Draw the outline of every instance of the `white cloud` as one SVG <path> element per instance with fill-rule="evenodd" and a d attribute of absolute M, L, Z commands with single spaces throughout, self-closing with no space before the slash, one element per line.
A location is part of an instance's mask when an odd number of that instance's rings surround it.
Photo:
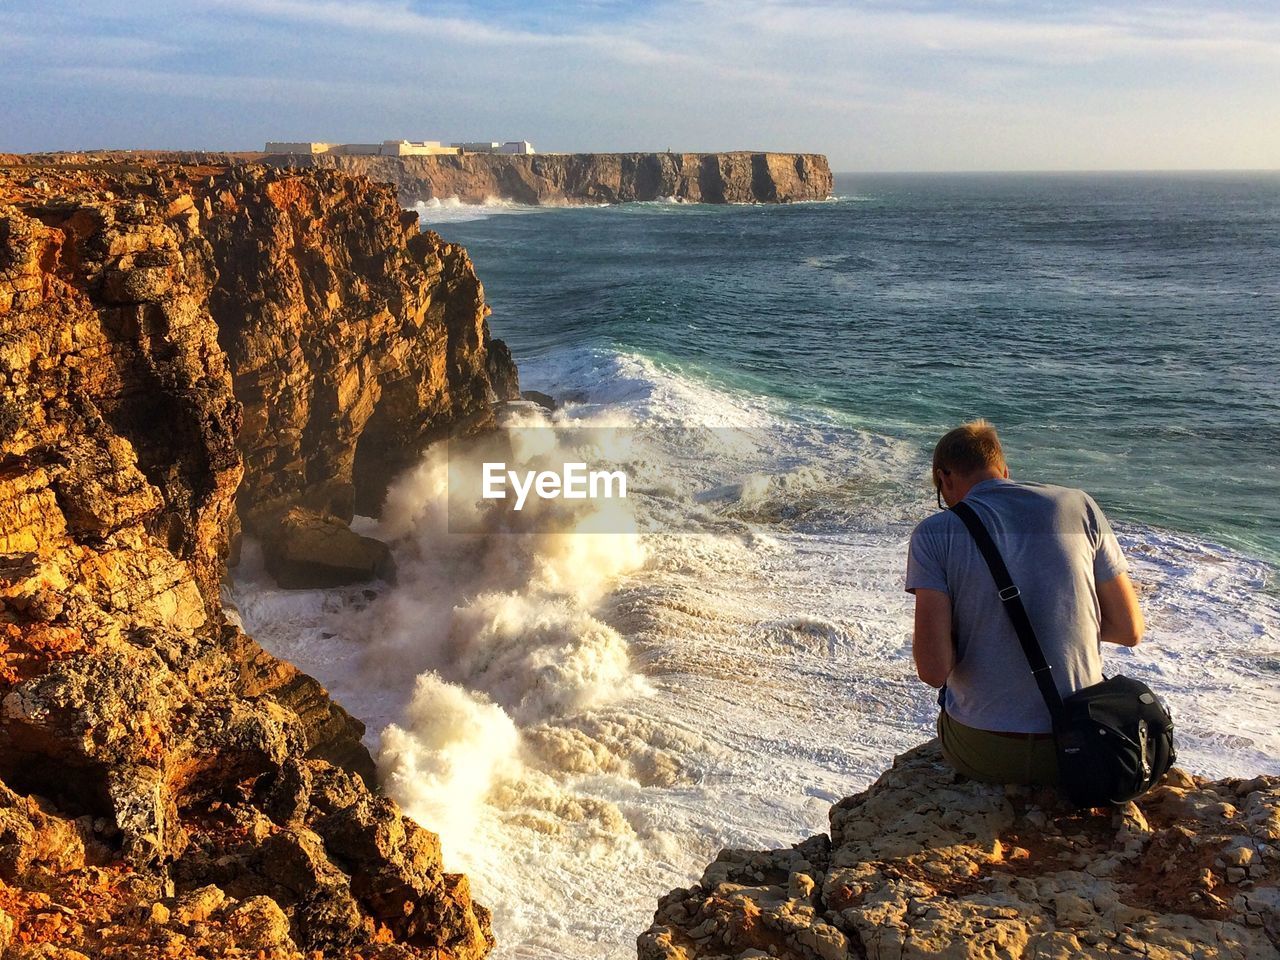
<path fill-rule="evenodd" d="M 1280 88 L 1280 17 L 1223 8 L 1135 5 L 1026 9 L 1005 3 L 929 8 L 900 2 L 852 4 L 806 0 L 664 0 L 648 7 L 603 4 L 585 12 L 493 15 L 456 3 L 446 7 L 391 0 L 134 0 L 105 14 L 52 16 L 43 36 L 38 15 L 0 16 L 0 34 L 8 41 L 0 72 L 12 90 L 63 84 L 72 97 L 84 86 L 152 97 L 157 127 L 180 124 L 192 96 L 262 105 L 244 110 L 244 124 L 367 138 L 407 123 L 414 135 L 464 138 L 497 127 L 555 149 L 759 146 L 827 150 L 838 165 L 935 167 L 1044 165 L 1050 140 L 1057 166 L 1116 165 L 1114 143 L 1134 150 L 1133 165 L 1260 165 L 1280 154 L 1280 135 L 1265 93 Z M 69 51 L 32 70 L 41 49 Z"/>
<path fill-rule="evenodd" d="M 229 101 L 277 103 L 283 98 L 293 98 L 318 103 L 337 97 L 357 102 L 366 101 L 371 97 L 385 98 L 408 97 L 418 92 L 413 85 L 346 81 L 320 77 L 291 78 L 267 74 L 249 75 L 218 75 L 128 67 L 86 66 L 53 68 L 49 74 L 56 79 L 67 80 L 130 92 Z"/>
<path fill-rule="evenodd" d="M 32 32 L 29 25 L 24 32 L 9 29 L 0 21 L 0 48 L 18 56 L 27 55 L 44 63 L 109 62 L 113 63 L 146 61 L 180 53 L 182 49 L 180 45 L 139 37 L 100 36 L 61 34 L 54 43 L 49 35 Z"/>
<path fill-rule="evenodd" d="M 435 44 L 453 43 L 471 46 L 524 48 L 528 49 L 583 48 L 637 63 L 660 63 L 680 59 L 622 31 L 597 30 L 556 32 L 552 31 L 513 30 L 475 18 L 427 15 L 414 11 L 401 3 L 317 1 L 305 0 L 208 0 L 207 6 L 259 17 L 406 38 L 414 38 Z"/>

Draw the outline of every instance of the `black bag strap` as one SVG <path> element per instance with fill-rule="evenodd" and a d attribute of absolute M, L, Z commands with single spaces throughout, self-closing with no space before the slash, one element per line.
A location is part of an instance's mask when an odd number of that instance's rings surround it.
<path fill-rule="evenodd" d="M 969 531 L 988 566 L 996 585 L 999 597 L 1016 633 L 1056 729 L 1064 713 L 1063 701 L 1057 689 L 1051 673 L 1051 667 L 1046 660 L 1020 596 L 1020 592 L 1014 583 L 1003 557 L 987 529 L 971 506 L 962 501 L 951 507 L 951 512 L 958 516 Z"/>

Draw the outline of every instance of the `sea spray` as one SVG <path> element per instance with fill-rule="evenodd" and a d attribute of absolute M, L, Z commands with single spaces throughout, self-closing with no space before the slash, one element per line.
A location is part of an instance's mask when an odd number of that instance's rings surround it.
<path fill-rule="evenodd" d="M 438 224 L 451 224 L 486 219 L 494 215 L 534 213 L 546 208 L 524 204 L 496 197 L 489 197 L 480 203 L 466 203 L 456 196 L 415 202 L 412 209 L 418 213 L 422 227 L 433 230 Z"/>
<path fill-rule="evenodd" d="M 438 445 L 390 488 L 377 533 L 392 544 L 398 563 L 398 581 L 346 625 L 364 646 L 363 673 L 391 684 L 407 670 L 419 675 L 402 717 L 382 734 L 378 760 L 388 791 L 414 816 L 439 831 L 452 866 L 471 868 L 477 861 L 478 815 L 499 785 L 511 799 L 538 796 L 538 807 L 555 809 L 564 803 L 553 781 L 524 764 L 520 730 L 577 715 L 626 697 L 644 695 L 649 687 L 632 669 L 626 640 L 591 612 L 615 578 L 642 566 L 645 554 L 635 533 L 587 533 L 602 511 L 628 508 L 596 501 L 557 503 L 553 521 L 533 508 L 526 516 L 466 502 L 473 533 L 451 532 L 449 497 L 459 471 L 487 455 L 484 445 Z M 536 463 L 549 456 L 585 456 L 598 450 L 566 452 L 574 434 L 553 432 L 540 417 L 517 419 L 502 439 L 519 463 Z M 603 806 L 597 813 L 608 822 L 618 816 Z"/>
<path fill-rule="evenodd" d="M 440 834 L 444 843 L 451 845 L 475 835 L 479 813 L 495 785 L 503 779 L 516 779 L 521 771 L 518 756 L 520 735 L 513 721 L 500 707 L 428 671 L 417 676 L 412 698 L 399 723 L 388 726 L 382 733 L 378 764 L 385 788 L 413 818 Z"/>

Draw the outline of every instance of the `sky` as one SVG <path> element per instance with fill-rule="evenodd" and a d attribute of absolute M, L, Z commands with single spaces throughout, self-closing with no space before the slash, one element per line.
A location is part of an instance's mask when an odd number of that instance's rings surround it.
<path fill-rule="evenodd" d="M 260 149 L 266 140 L 530 140 L 540 152 L 742 149 L 825 152 L 836 171 L 1280 168 L 1280 2 L 1194 3 L 878 0 L 839 3 L 816 0 L 482 0 L 444 3 L 410 0 L 0 0 L 0 152 L 95 148 Z"/>

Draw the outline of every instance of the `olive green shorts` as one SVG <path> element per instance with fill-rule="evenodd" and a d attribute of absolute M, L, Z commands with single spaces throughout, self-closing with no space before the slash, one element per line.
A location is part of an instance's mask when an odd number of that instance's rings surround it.
<path fill-rule="evenodd" d="M 987 782 L 1047 786 L 1059 784 L 1059 776 L 1056 749 L 1053 739 L 1046 736 L 1001 734 L 969 727 L 949 717 L 945 711 L 940 711 L 937 728 L 944 757 L 958 772 L 973 779 Z"/>

